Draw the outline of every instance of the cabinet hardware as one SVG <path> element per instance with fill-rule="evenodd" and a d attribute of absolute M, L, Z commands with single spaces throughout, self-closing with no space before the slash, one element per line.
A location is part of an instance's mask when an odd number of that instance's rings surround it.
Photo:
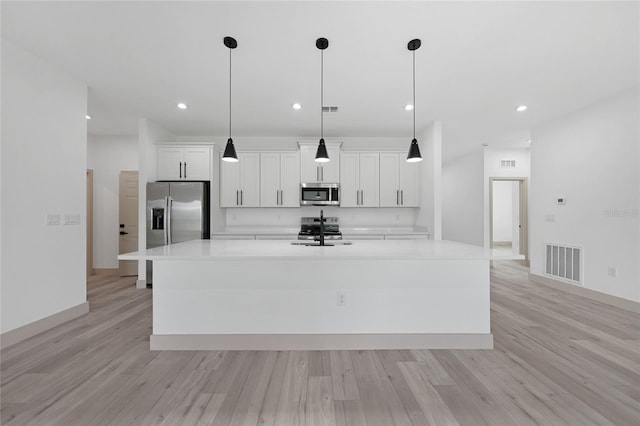
<path fill-rule="evenodd" d="M 129 232 L 121 231 L 120 230 L 119 235 L 127 235 L 128 233 Z"/>
<path fill-rule="evenodd" d="M 188 163 L 184 162 L 184 177 L 186 180 L 187 176 L 187 164 Z"/>
<path fill-rule="evenodd" d="M 321 177 L 321 181 L 324 182 L 324 171 L 323 166 L 320 166 Z"/>
<path fill-rule="evenodd" d="M 400 190 L 401 198 L 401 205 L 404 205 L 403 192 L 403 190 Z"/>
<path fill-rule="evenodd" d="M 243 205 L 243 190 L 240 190 L 240 205 Z"/>
<path fill-rule="evenodd" d="M 396 191 L 397 195 L 397 199 L 396 203 L 397 205 L 401 204 L 399 202 L 399 190 Z"/>
<path fill-rule="evenodd" d="M 239 190 L 237 190 L 236 193 L 236 205 L 239 205 Z"/>
<path fill-rule="evenodd" d="M 364 204 L 363 195 L 363 190 L 360 190 L 360 205 L 362 206 Z"/>
<path fill-rule="evenodd" d="M 182 179 L 182 162 L 179 162 L 179 178 Z"/>

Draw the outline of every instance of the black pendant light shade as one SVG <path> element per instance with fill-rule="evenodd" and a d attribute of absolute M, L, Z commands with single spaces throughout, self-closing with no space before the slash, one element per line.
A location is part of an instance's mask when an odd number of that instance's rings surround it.
<path fill-rule="evenodd" d="M 411 142 L 406 162 L 418 162 L 422 161 L 422 157 L 419 148 L 417 140 L 415 136 L 415 112 L 416 108 L 415 101 L 415 52 L 421 45 L 421 39 L 414 39 L 409 42 L 407 46 L 408 50 L 412 52 L 413 58 L 413 138 Z"/>
<path fill-rule="evenodd" d="M 319 142 L 319 143 L 316 154 L 315 159 L 316 162 L 326 162 L 330 161 L 328 155 L 327 149 L 325 143 L 325 141 L 322 137 Z"/>
<path fill-rule="evenodd" d="M 315 158 L 315 162 L 326 162 L 330 161 L 325 143 L 323 136 L 323 115 L 324 111 L 323 109 L 324 105 L 323 100 L 323 51 L 328 48 L 329 43 L 326 38 L 318 38 L 316 41 L 316 46 L 321 52 L 321 103 L 320 107 L 321 117 L 321 136 L 317 150 Z"/>
<path fill-rule="evenodd" d="M 222 160 L 228 162 L 238 162 L 237 154 L 231 136 L 231 69 L 231 51 L 237 47 L 237 41 L 232 37 L 224 37 L 224 44 L 229 50 L 229 136 L 223 155 Z"/>
<path fill-rule="evenodd" d="M 229 162 L 237 162 L 239 161 L 237 155 L 233 142 L 232 138 L 229 138 L 226 145 L 223 156 L 223 160 Z"/>
<path fill-rule="evenodd" d="M 414 138 L 411 143 L 406 161 L 409 162 L 417 162 L 422 161 L 422 159 L 418 144 L 416 139 Z"/>

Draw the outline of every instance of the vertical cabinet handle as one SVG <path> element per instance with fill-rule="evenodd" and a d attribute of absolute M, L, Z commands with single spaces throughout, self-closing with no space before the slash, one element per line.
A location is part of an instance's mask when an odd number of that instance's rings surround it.
<path fill-rule="evenodd" d="M 240 205 L 243 205 L 243 190 L 240 190 Z"/>
<path fill-rule="evenodd" d="M 324 181 L 324 171 L 323 166 L 320 166 L 321 176 L 321 181 L 325 182 Z"/>
<path fill-rule="evenodd" d="M 362 206 L 364 204 L 363 195 L 363 190 L 360 190 L 360 205 Z"/>
<path fill-rule="evenodd" d="M 401 198 L 401 205 L 404 205 L 403 194 L 403 190 L 400 190 Z"/>
<path fill-rule="evenodd" d="M 397 197 L 396 197 L 397 199 L 396 204 L 399 205 L 399 190 L 397 190 L 396 193 Z"/>
<path fill-rule="evenodd" d="M 187 164 L 188 163 L 184 162 L 184 177 L 186 180 L 187 176 Z"/>
<path fill-rule="evenodd" d="M 239 205 L 239 190 L 237 190 L 236 193 L 236 205 Z"/>
<path fill-rule="evenodd" d="M 182 179 L 182 162 L 179 162 L 179 178 Z"/>

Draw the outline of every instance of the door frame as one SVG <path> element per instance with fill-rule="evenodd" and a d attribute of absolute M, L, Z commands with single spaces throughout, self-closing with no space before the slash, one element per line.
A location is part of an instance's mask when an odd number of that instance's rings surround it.
<path fill-rule="evenodd" d="M 87 169 L 86 172 L 86 273 L 87 279 L 95 273 L 93 262 L 93 195 L 94 169 Z"/>
<path fill-rule="evenodd" d="M 527 183 L 528 179 L 525 177 L 489 177 L 489 247 L 493 249 L 493 183 L 496 181 L 515 181 L 519 182 L 519 209 L 520 223 L 519 248 L 519 252 L 525 256 L 524 262 L 528 265 L 529 263 L 528 236 L 528 187 Z"/>

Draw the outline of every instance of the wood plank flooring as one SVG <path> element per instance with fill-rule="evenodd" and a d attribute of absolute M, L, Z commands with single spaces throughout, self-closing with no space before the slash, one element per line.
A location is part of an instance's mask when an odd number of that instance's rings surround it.
<path fill-rule="evenodd" d="M 498 425 L 610 425 L 629 426 L 640 425 L 640 315 L 527 281 L 527 270 L 515 262 L 496 262 L 491 279 L 492 330 L 495 338 L 495 350 L 259 352 L 203 351 L 152 352 L 148 350 L 151 330 L 151 290 L 136 290 L 134 278 L 94 276 L 87 285 L 91 313 L 1 351 L 1 425 L 81 425 L 190 425 L 243 426 L 334 425 L 339 426 Z"/>

